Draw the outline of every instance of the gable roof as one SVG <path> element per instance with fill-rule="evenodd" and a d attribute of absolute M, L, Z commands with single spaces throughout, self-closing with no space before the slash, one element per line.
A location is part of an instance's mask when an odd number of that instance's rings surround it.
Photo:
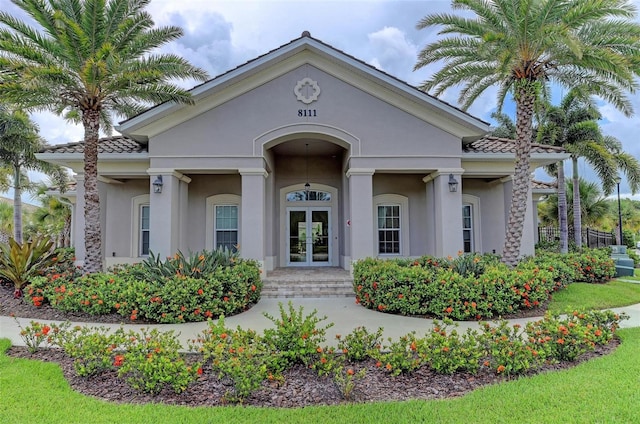
<path fill-rule="evenodd" d="M 354 73 L 359 75 L 423 106 L 439 115 L 446 115 L 448 119 L 467 129 L 467 133 L 471 133 L 474 139 L 490 130 L 488 123 L 405 82 L 313 37 L 306 30 L 300 37 L 245 63 L 191 89 L 190 91 L 196 103 L 213 94 L 239 81 L 286 60 L 305 51 L 309 51 L 317 56 L 327 59 L 333 64 L 347 68 Z M 121 122 L 116 128 L 120 132 L 141 142 L 148 142 L 148 136 L 144 134 L 146 127 L 190 106 L 173 102 L 165 102 L 149 109 L 136 116 Z"/>

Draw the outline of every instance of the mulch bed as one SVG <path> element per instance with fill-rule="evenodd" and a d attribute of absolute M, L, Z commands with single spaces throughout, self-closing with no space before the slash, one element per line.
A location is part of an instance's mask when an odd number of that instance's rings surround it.
<path fill-rule="evenodd" d="M 58 363 L 71 387 L 78 392 L 88 396 L 119 403 L 157 403 L 192 406 L 215 406 L 224 405 L 224 394 L 231 389 L 230 382 L 221 380 L 205 366 L 203 375 L 182 394 L 176 394 L 169 388 L 156 395 L 144 394 L 133 389 L 113 371 L 89 378 L 78 377 L 75 373 L 72 360 L 59 349 L 42 349 L 32 355 L 25 347 L 12 346 L 7 352 L 9 357 L 24 358 Z M 382 369 L 376 367 L 374 360 L 352 365 L 354 370 L 367 369 L 365 377 L 357 382 L 351 402 L 400 401 L 414 399 L 440 399 L 460 396 L 480 387 L 501 382 L 508 379 L 484 368 L 477 374 L 458 373 L 451 375 L 440 375 L 424 366 L 410 375 L 391 377 Z M 261 389 L 245 400 L 244 405 L 290 408 L 317 405 L 332 405 L 347 402 L 331 377 L 319 377 L 314 371 L 303 366 L 296 366 L 284 373 L 284 382 L 265 381 Z M 79 313 L 69 314 L 58 311 L 47 305 L 37 308 L 24 299 L 13 299 L 13 291 L 11 286 L 2 283 L 0 287 L 0 315 L 11 315 L 39 320 L 78 321 L 83 322 L 116 323 L 127 322 L 125 318 L 117 314 L 97 316 Z M 581 362 L 613 352 L 619 344 L 619 339 L 614 339 L 609 345 L 597 347 L 595 351 L 584 355 L 577 362 L 547 365 L 533 374 L 571 368 Z M 543 315 L 544 309 L 516 314 L 511 318 Z"/>
<path fill-rule="evenodd" d="M 29 353 L 26 348 L 13 346 L 6 353 L 11 357 L 32 359 L 59 363 L 72 389 L 87 396 L 118 403 L 156 403 L 191 406 L 225 406 L 224 395 L 231 387 L 229 382 L 218 379 L 206 365 L 200 378 L 183 393 L 177 395 L 169 387 L 156 395 L 141 393 L 129 387 L 125 381 L 117 377 L 116 371 L 110 371 L 94 377 L 85 378 L 76 376 L 73 366 L 73 360 L 65 355 L 61 349 L 42 349 L 33 354 Z M 362 368 L 367 368 L 364 378 L 357 382 L 351 402 L 403 401 L 413 399 L 429 400 L 457 397 L 484 386 L 501 382 L 508 379 L 484 369 L 477 374 L 457 373 L 451 375 L 440 375 L 425 366 L 411 374 L 392 377 L 380 368 L 376 367 L 374 361 L 366 361 L 359 364 L 353 364 L 356 371 Z M 284 381 L 280 383 L 269 381 L 263 382 L 262 387 L 243 403 L 252 406 L 290 408 L 317 405 L 334 405 L 346 402 L 333 380 L 328 377 L 319 377 L 314 371 L 303 366 L 296 366 L 284 373 Z M 577 362 L 547 365 L 537 372 L 550 372 L 571 368 L 581 362 L 613 352 L 619 344 L 619 339 L 614 339 L 609 345 L 599 347 L 593 352 L 583 355 Z"/>

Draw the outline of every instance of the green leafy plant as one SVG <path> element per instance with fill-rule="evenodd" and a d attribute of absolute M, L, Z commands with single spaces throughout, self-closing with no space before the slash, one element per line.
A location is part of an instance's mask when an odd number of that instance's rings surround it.
<path fill-rule="evenodd" d="M 508 321 L 502 320 L 496 326 L 492 326 L 488 323 L 482 323 L 482 334 L 480 338 L 484 343 L 488 358 L 483 365 L 492 368 L 496 373 L 509 376 L 523 374 L 533 369 L 539 368 L 545 363 L 547 351 L 535 337 L 527 337 L 523 330 L 519 324 L 510 325 Z"/>
<path fill-rule="evenodd" d="M 40 271 L 50 265 L 55 254 L 52 250 L 53 242 L 43 238 L 38 238 L 32 241 L 25 242 L 21 244 L 10 238 L 8 244 L 0 244 L 0 275 L 13 283 L 15 288 L 14 297 L 18 298 L 23 296 L 22 289 L 29 283 L 30 279 L 38 275 Z"/>
<path fill-rule="evenodd" d="M 114 366 L 118 367 L 118 375 L 125 378 L 128 384 L 135 389 L 154 394 L 158 393 L 167 386 L 172 388 L 177 393 L 183 392 L 197 377 L 201 369 L 200 363 L 187 364 L 180 352 L 182 348 L 173 331 L 161 332 L 156 329 L 150 330 L 142 328 L 139 332 L 131 331 L 127 333 L 123 345 L 123 353 L 115 356 Z"/>
<path fill-rule="evenodd" d="M 348 401 L 352 400 L 357 381 L 363 379 L 366 374 L 366 368 L 362 368 L 361 370 L 357 371 L 350 367 L 343 367 L 341 366 L 335 369 L 333 379 L 343 398 Z"/>
<path fill-rule="evenodd" d="M 323 352 L 321 345 L 326 341 L 326 330 L 335 324 L 329 323 L 323 326 L 318 326 L 328 317 L 317 317 L 317 310 L 313 310 L 310 314 L 304 315 L 302 305 L 297 311 L 290 301 L 286 311 L 282 303 L 279 303 L 280 318 L 276 318 L 267 313 L 263 315 L 274 324 L 275 328 L 264 329 L 264 342 L 268 345 L 270 350 L 281 359 L 283 368 L 299 363 L 308 364 L 312 362 L 316 355 Z"/>
<path fill-rule="evenodd" d="M 29 325 L 23 328 L 20 324 L 18 320 L 14 318 L 20 330 L 20 336 L 24 343 L 30 353 L 36 353 L 41 347 L 50 345 L 52 340 L 51 335 L 52 326 L 48 324 L 44 324 L 36 321 L 31 321 Z"/>
<path fill-rule="evenodd" d="M 382 342 L 383 328 L 379 327 L 375 333 L 369 333 L 366 327 L 355 327 L 355 329 L 344 337 L 340 335 L 335 335 L 338 342 L 338 351 L 343 353 L 347 360 L 352 361 L 363 361 L 368 358 L 375 357 L 377 352 L 381 349 Z"/>
<path fill-rule="evenodd" d="M 423 360 L 418 354 L 418 345 L 419 341 L 415 335 L 415 332 L 405 335 L 394 341 L 390 337 L 388 340 L 390 344 L 383 347 L 384 353 L 377 354 L 378 366 L 384 366 L 385 370 L 395 377 L 401 374 L 408 374 L 419 368 L 423 364 Z"/>
<path fill-rule="evenodd" d="M 263 340 L 252 330 L 244 330 L 239 327 L 235 330 L 227 328 L 224 323 L 224 317 L 220 317 L 217 322 L 209 321 L 209 326 L 195 339 L 190 341 L 189 348 L 193 351 L 201 353 L 206 364 L 210 364 L 213 372 L 217 372 L 219 378 L 231 380 L 233 389 L 225 393 L 225 401 L 236 403 L 241 403 L 250 395 L 259 388 L 264 380 L 273 375 L 272 365 L 272 356 Z"/>
<path fill-rule="evenodd" d="M 483 354 L 483 350 L 478 338 L 478 334 L 475 330 L 469 329 L 460 336 L 457 331 L 452 320 L 446 319 L 441 322 L 434 320 L 434 328 L 418 345 L 418 354 L 435 371 L 442 374 L 452 374 L 459 371 L 465 371 L 475 374 L 479 368 L 479 361 Z M 450 329 L 451 325 L 455 328 Z"/>
<path fill-rule="evenodd" d="M 57 344 L 62 347 L 66 354 L 74 359 L 74 368 L 77 374 L 82 377 L 97 375 L 103 372 L 114 368 L 115 357 L 120 351 L 121 345 L 126 341 L 124 331 L 120 329 L 112 333 L 108 328 L 102 327 L 88 327 L 76 326 L 76 327 L 60 332 L 57 337 L 58 341 Z"/>

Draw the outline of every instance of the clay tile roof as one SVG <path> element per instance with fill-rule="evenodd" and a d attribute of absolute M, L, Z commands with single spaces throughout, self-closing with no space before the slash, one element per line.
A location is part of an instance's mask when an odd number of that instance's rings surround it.
<path fill-rule="evenodd" d="M 478 140 L 463 145 L 463 153 L 502 153 L 515 154 L 515 140 L 490 136 L 486 136 Z M 564 153 L 563 148 L 552 146 L 542 144 L 532 143 L 531 153 Z"/>
<path fill-rule="evenodd" d="M 545 182 L 536 180 L 532 180 L 532 189 L 537 190 L 554 190 L 554 192 L 557 188 L 557 184 L 554 182 Z"/>
<path fill-rule="evenodd" d="M 99 139 L 98 150 L 98 154 L 111 153 L 147 153 L 147 146 L 139 143 L 129 138 L 120 135 L 118 136 L 107 137 Z M 48 146 L 39 153 L 84 153 L 84 141 L 50 146 Z"/>

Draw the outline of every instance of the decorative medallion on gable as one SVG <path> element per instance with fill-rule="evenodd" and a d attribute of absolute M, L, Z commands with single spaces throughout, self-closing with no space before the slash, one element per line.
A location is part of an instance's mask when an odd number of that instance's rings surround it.
<path fill-rule="evenodd" d="M 307 77 L 299 81 L 298 81 L 294 89 L 294 93 L 296 96 L 298 101 L 300 101 L 307 105 L 317 100 L 319 95 L 321 91 L 317 82 L 308 77 Z"/>

